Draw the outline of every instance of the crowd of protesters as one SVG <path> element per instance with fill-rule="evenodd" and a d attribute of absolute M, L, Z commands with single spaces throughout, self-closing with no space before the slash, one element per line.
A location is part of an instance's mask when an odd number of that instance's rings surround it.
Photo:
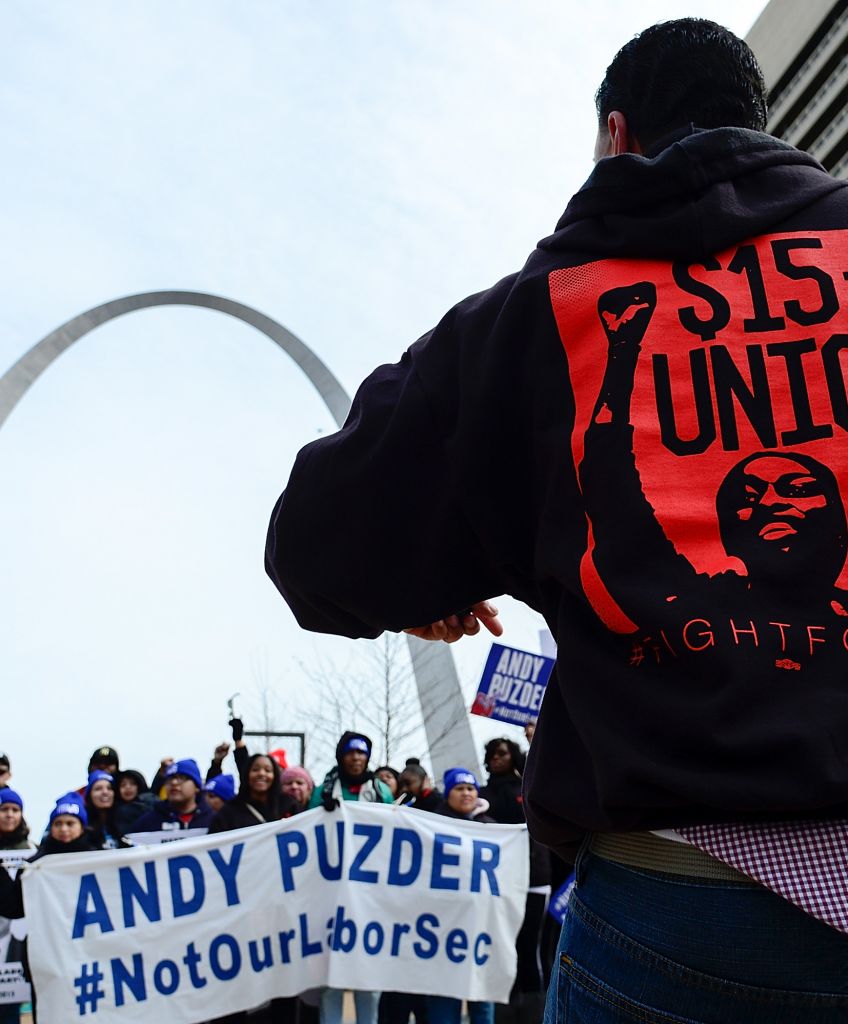
<path fill-rule="evenodd" d="M 37 844 L 25 817 L 24 799 L 12 785 L 9 756 L 0 753 L 0 859 L 15 851 L 31 860 L 63 853 L 120 849 L 144 842 L 144 833 L 185 831 L 187 835 L 227 831 L 284 819 L 318 806 L 332 811 L 343 799 L 406 805 L 417 810 L 478 822 L 523 823 L 521 780 L 525 755 L 514 741 L 502 737 L 486 743 L 484 761 L 490 777 L 483 787 L 471 770 L 460 766 L 447 771 L 438 790 L 417 757 L 409 757 L 401 770 L 385 764 L 371 771 L 372 741 L 362 733 L 347 730 L 337 743 L 335 763 L 317 786 L 305 766 L 288 766 L 284 750 L 249 754 L 243 738 L 244 726 L 238 718 L 230 720 L 238 778 L 223 772 L 222 765 L 232 745 L 219 743 L 204 776 L 194 758 L 163 759 L 149 786 L 141 770 L 120 768 L 118 751 L 108 746 L 96 748 L 89 761 L 87 785 L 60 795 Z M 468 1003 L 470 1024 L 536 1024 L 541 1019 L 546 983 L 557 931 L 544 914 L 552 884 L 549 851 L 530 841 L 530 882 L 524 923 L 517 939 L 518 971 L 509 1004 Z M 417 1024 L 460 1024 L 461 1001 L 447 997 L 361 991 L 354 992 L 357 1024 L 405 1024 L 413 1016 Z M 255 1010 L 219 1018 L 217 1024 L 240 1021 L 341 1024 L 344 992 L 329 988 L 295 997 L 278 999 Z M 16 919 L 25 914 L 20 880 L 0 866 L 0 918 Z M 19 1021 L 19 1006 L 0 1006 L 0 1024 Z M 10 947 L 6 958 L 27 961 L 25 948 Z"/>

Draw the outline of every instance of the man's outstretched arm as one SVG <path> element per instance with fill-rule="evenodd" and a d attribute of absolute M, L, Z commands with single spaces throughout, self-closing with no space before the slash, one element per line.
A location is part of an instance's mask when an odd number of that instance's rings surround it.
<path fill-rule="evenodd" d="M 574 410 L 564 352 L 551 308 L 546 274 L 521 280 L 515 275 L 457 305 L 396 364 L 380 367 L 361 385 L 342 431 L 306 446 L 297 457 L 288 486 L 273 512 L 266 548 L 266 569 L 303 628 L 353 637 L 376 637 L 384 630 L 407 630 L 427 639 L 455 640 L 484 626 L 498 636 L 501 624 L 484 602 L 505 593 L 541 610 L 550 580 L 573 576 L 585 545 L 585 522 L 568 445 Z"/>
<path fill-rule="evenodd" d="M 424 640 L 452 643 L 464 636 L 476 635 L 479 631 L 481 624 L 493 635 L 499 638 L 503 633 L 503 627 L 498 616 L 498 609 L 487 600 L 476 604 L 467 610 L 429 624 L 425 626 L 407 628 L 403 631 Z"/>
<path fill-rule="evenodd" d="M 286 489 L 274 509 L 266 544 L 266 570 L 304 628 L 354 637 L 375 637 L 386 629 L 398 631 L 423 623 L 418 635 L 431 631 L 435 640 L 457 628 L 437 625 L 493 596 L 505 589 L 461 502 L 462 485 L 441 424 L 436 420 L 417 374 L 416 359 L 422 347 L 437 346 L 444 369 L 444 396 L 456 390 L 458 375 L 455 358 L 460 346 L 448 319 L 404 355 L 399 363 L 378 368 L 360 387 L 342 431 L 309 444 L 299 454 Z M 493 617 L 484 612 L 467 616 L 462 635 Z"/>

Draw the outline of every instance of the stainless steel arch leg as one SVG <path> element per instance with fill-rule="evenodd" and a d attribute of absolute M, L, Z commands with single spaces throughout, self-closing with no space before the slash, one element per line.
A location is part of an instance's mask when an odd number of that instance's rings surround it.
<path fill-rule="evenodd" d="M 299 338 L 276 321 L 251 307 L 224 297 L 200 292 L 168 290 L 126 296 L 89 309 L 58 327 L 25 353 L 0 379 L 0 427 L 42 373 L 70 346 L 92 330 L 115 318 L 140 309 L 171 305 L 184 305 L 213 309 L 234 317 L 252 326 L 268 337 L 294 360 L 320 394 L 337 425 L 341 427 L 349 411 L 351 400 L 340 383 L 323 361 Z M 448 646 L 440 643 L 430 643 L 409 637 L 408 642 L 435 777 L 439 778 L 446 768 L 461 764 L 479 772 L 473 739 L 454 662 Z"/>

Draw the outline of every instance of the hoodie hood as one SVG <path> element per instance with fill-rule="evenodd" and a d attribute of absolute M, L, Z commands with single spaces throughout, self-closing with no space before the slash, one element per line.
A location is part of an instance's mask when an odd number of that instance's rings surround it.
<path fill-rule="evenodd" d="M 135 782 L 139 789 L 139 795 L 149 791 L 149 787 L 143 773 L 134 769 L 125 769 L 118 773 L 117 781 L 118 787 L 124 778 L 128 778 Z"/>
<path fill-rule="evenodd" d="M 374 773 L 369 771 L 367 767 L 361 775 L 353 776 L 345 771 L 342 764 L 342 758 L 349 749 L 356 749 L 367 755 L 369 761 L 373 747 L 371 739 L 365 735 L 354 731 L 345 731 L 337 744 L 336 752 L 337 772 L 343 783 L 348 786 L 355 785 L 360 785 L 374 777 Z"/>
<path fill-rule="evenodd" d="M 567 250 L 593 256 L 626 256 L 665 259 L 704 257 L 746 238 L 767 232 L 814 202 L 847 185 L 830 177 L 814 158 L 769 135 L 739 128 L 704 130 L 690 127 L 665 138 L 648 156 L 627 154 L 600 160 L 585 184 L 573 197 L 559 221 L 555 233 L 539 242 L 539 248 L 548 252 Z"/>

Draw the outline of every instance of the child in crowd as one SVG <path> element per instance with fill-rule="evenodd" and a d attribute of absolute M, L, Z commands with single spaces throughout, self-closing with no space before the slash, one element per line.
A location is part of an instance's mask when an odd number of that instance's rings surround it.
<path fill-rule="evenodd" d="M 202 788 L 204 799 L 207 805 L 216 816 L 220 810 L 235 797 L 235 778 L 229 774 L 221 774 L 206 781 Z"/>
<path fill-rule="evenodd" d="M 145 777 L 140 771 L 133 769 L 121 770 L 117 777 L 116 826 L 122 835 L 132 831 L 132 827 L 141 816 L 151 809 L 155 801 L 155 796 L 149 789 Z"/>

